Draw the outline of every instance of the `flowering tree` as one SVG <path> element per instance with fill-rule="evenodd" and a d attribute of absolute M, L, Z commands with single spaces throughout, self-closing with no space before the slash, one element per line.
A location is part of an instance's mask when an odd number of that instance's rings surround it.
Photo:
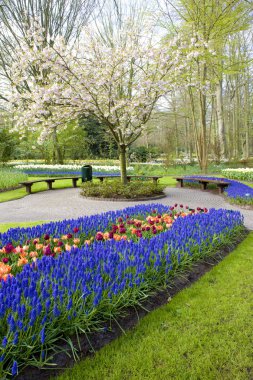
<path fill-rule="evenodd" d="M 29 123 L 30 128 L 38 129 L 43 126 L 41 139 L 45 138 L 55 126 L 64 126 L 68 120 L 74 120 L 83 115 L 92 115 L 105 125 L 117 143 L 119 150 L 122 183 L 126 183 L 126 148 L 140 136 L 151 116 L 153 110 L 158 99 L 176 85 L 176 81 L 187 66 L 187 56 L 183 62 L 180 58 L 182 51 L 174 46 L 162 48 L 160 44 L 151 39 L 144 39 L 140 31 L 132 30 L 129 23 L 126 28 L 122 29 L 116 38 L 108 44 L 90 30 L 86 30 L 83 41 L 70 50 L 60 36 L 55 41 L 53 47 L 43 45 L 44 41 L 41 35 L 43 32 L 36 28 L 30 31 L 27 38 L 31 39 L 31 49 L 25 44 L 19 51 L 19 60 L 13 65 L 11 74 L 14 85 L 13 103 L 17 106 L 16 126 L 18 130 Z M 37 67 L 39 74 L 35 77 L 29 77 L 29 67 Z M 33 91 L 25 91 L 24 83 L 29 83 L 29 87 Z M 22 91 L 15 91 L 22 86 Z M 143 35 L 147 36 L 145 29 Z"/>

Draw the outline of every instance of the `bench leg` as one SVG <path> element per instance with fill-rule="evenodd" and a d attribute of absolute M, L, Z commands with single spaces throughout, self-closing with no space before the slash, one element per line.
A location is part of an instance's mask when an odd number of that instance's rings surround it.
<path fill-rule="evenodd" d="M 153 182 L 156 186 L 157 185 L 158 179 L 157 178 L 153 178 Z"/>
<path fill-rule="evenodd" d="M 181 188 L 182 188 L 184 187 L 183 183 L 183 179 L 176 180 L 179 182 Z"/>
<path fill-rule="evenodd" d="M 127 182 L 130 182 L 131 181 L 131 177 L 128 177 L 127 175 Z"/>
<path fill-rule="evenodd" d="M 47 182 L 48 190 L 52 190 L 53 188 L 52 187 L 52 183 L 54 182 L 49 181 L 51 182 Z"/>
<path fill-rule="evenodd" d="M 224 193 L 224 191 L 225 187 L 221 185 L 218 185 L 219 193 L 220 194 Z"/>
<path fill-rule="evenodd" d="M 76 188 L 77 187 L 77 183 L 78 179 L 74 178 L 72 180 L 73 187 Z"/>
<path fill-rule="evenodd" d="M 200 182 L 202 190 L 206 190 L 207 188 L 207 183 L 206 182 L 202 183 Z"/>
<path fill-rule="evenodd" d="M 25 184 L 26 190 L 26 191 L 28 194 L 32 194 L 31 188 L 32 186 L 32 184 L 27 184 L 26 186 Z"/>
<path fill-rule="evenodd" d="M 100 182 L 103 182 L 104 178 L 102 177 L 98 179 L 100 179 Z"/>

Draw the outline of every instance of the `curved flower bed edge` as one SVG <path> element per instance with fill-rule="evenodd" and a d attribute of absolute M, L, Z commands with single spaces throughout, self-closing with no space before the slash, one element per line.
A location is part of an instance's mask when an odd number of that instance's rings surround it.
<path fill-rule="evenodd" d="M 212 180 L 222 180 L 230 183 L 228 187 L 225 191 L 225 195 L 229 202 L 232 203 L 240 205 L 252 205 L 253 207 L 253 189 L 249 186 L 238 181 L 226 178 L 217 177 L 213 177 L 200 175 L 195 175 L 197 176 L 189 176 L 189 177 L 198 179 L 199 178 L 204 178 Z M 193 182 L 189 178 L 189 183 Z M 188 175 L 183 178 L 187 179 Z"/>

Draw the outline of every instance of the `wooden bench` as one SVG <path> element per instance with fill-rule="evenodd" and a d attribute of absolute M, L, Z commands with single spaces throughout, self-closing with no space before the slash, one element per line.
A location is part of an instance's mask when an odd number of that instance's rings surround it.
<path fill-rule="evenodd" d="M 19 184 L 24 186 L 26 187 L 26 191 L 28 194 L 32 194 L 32 186 L 34 183 L 45 182 L 47 183 L 48 190 L 52 190 L 53 188 L 52 186 L 54 182 L 58 180 L 62 180 L 71 179 L 72 181 L 73 187 L 76 188 L 78 179 L 82 178 L 81 176 L 78 176 L 74 177 L 66 177 L 48 178 L 39 180 L 29 181 L 20 182 Z M 132 175 L 134 176 L 127 176 L 127 179 L 129 183 L 131 179 L 131 178 L 135 178 L 152 179 L 153 183 L 157 184 L 158 179 L 163 177 L 157 176 L 136 176 Z M 93 176 L 93 178 L 96 178 L 99 179 L 101 183 L 106 178 L 120 178 L 120 176 L 118 175 L 100 175 L 96 176 Z"/>
<path fill-rule="evenodd" d="M 130 182 L 132 178 L 141 179 L 152 179 L 154 184 L 157 184 L 158 180 L 159 179 L 163 177 L 159 176 L 151 176 L 133 175 L 128 175 L 127 177 L 127 181 Z M 120 176 L 118 175 L 100 175 L 96 176 L 93 176 L 93 178 L 96 178 L 100 180 L 100 182 L 103 182 L 104 179 L 109 178 L 120 178 Z"/>
<path fill-rule="evenodd" d="M 26 187 L 26 191 L 28 194 L 32 194 L 32 186 L 34 183 L 45 182 L 47 183 L 47 186 L 49 190 L 51 190 L 53 189 L 52 184 L 57 180 L 62 180 L 71 179 L 72 181 L 73 187 L 76 188 L 77 186 L 77 182 L 81 177 L 79 176 L 77 177 L 66 177 L 48 178 L 39 180 L 29 181 L 20 182 L 20 185 L 22 185 Z"/>
<path fill-rule="evenodd" d="M 183 183 L 188 180 L 197 182 L 201 184 L 201 186 L 202 190 L 206 190 L 209 183 L 214 184 L 216 184 L 219 190 L 220 195 L 221 194 L 223 193 L 225 188 L 229 186 L 229 182 L 228 182 L 221 180 L 216 179 L 214 180 L 206 178 L 200 178 L 192 177 L 188 176 L 190 177 L 172 177 L 175 179 L 180 183 L 180 187 L 183 187 Z"/>

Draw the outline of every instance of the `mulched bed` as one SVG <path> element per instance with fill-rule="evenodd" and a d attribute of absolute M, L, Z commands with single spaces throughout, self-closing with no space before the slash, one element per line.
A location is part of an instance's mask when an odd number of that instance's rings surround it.
<path fill-rule="evenodd" d="M 147 196 L 145 197 L 143 196 L 131 198 L 123 198 L 120 196 L 115 195 L 115 197 L 111 198 L 93 197 L 88 197 L 81 195 L 82 198 L 86 199 L 104 201 L 123 201 L 125 202 L 130 201 L 128 202 L 139 201 L 156 200 L 161 199 L 166 197 L 167 195 L 163 193 L 163 194 Z"/>
<path fill-rule="evenodd" d="M 136 326 L 141 318 L 142 318 L 150 312 L 171 301 L 171 298 L 183 289 L 187 288 L 226 257 L 240 242 L 244 240 L 248 233 L 245 229 L 245 233 L 240 236 L 235 243 L 218 252 L 213 256 L 205 261 L 200 262 L 195 264 L 191 270 L 183 273 L 175 279 L 170 287 L 151 296 L 142 304 L 142 307 L 129 308 L 125 310 L 125 316 L 117 319 L 118 323 L 114 322 L 105 324 L 105 328 L 103 332 L 96 332 L 89 335 L 89 342 L 85 334 L 79 336 L 81 349 L 78 353 L 81 359 L 91 355 L 115 339 L 122 335 L 122 330 L 128 330 Z M 46 369 L 41 370 L 33 367 L 27 367 L 14 379 L 21 380 L 32 380 L 36 379 L 43 380 L 48 380 L 53 377 L 59 375 L 62 370 L 72 367 L 75 362 L 72 357 L 68 356 L 65 352 L 54 354 L 53 362 L 57 364 L 56 368 L 50 370 Z M 71 355 L 71 350 L 64 342 L 58 341 L 59 345 Z M 72 340 L 75 347 L 79 347 L 75 336 Z"/>

